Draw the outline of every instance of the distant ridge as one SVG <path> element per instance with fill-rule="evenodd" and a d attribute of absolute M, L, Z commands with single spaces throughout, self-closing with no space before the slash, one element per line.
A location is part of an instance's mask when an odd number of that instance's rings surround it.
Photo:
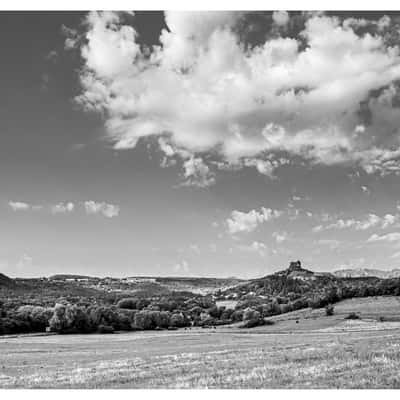
<path fill-rule="evenodd" d="M 99 278 L 88 276 L 83 275 L 65 274 L 55 274 L 57 275 L 53 275 L 48 278 L 50 280 L 58 280 L 75 279 L 97 279 Z"/>
<path fill-rule="evenodd" d="M 357 268 L 355 269 L 344 269 L 333 272 L 333 275 L 340 278 L 345 278 L 368 277 L 377 277 L 383 279 L 396 278 L 400 277 L 400 269 L 384 270 L 373 269 L 363 268 Z"/>
<path fill-rule="evenodd" d="M 0 274 L 0 287 L 3 286 L 10 287 L 15 285 L 15 284 L 14 280 L 5 275 L 1 273 Z"/>

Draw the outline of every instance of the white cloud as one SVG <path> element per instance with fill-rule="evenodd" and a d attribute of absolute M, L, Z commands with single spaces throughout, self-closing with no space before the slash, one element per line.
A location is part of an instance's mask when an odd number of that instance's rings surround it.
<path fill-rule="evenodd" d="M 387 214 L 382 217 L 372 213 L 370 213 L 366 218 L 362 220 L 358 220 L 353 218 L 347 219 L 339 219 L 335 222 L 327 225 L 320 225 L 316 226 L 311 230 L 314 232 L 320 232 L 324 230 L 335 229 L 341 229 L 352 228 L 356 230 L 366 230 L 374 227 L 378 227 L 384 229 L 388 227 L 393 225 L 400 220 L 400 215 Z"/>
<path fill-rule="evenodd" d="M 267 247 L 264 243 L 256 241 L 255 241 L 248 245 L 240 245 L 238 246 L 241 251 L 252 252 L 254 252 L 258 254 L 262 257 L 265 257 L 267 251 Z"/>
<path fill-rule="evenodd" d="M 190 250 L 195 253 L 198 254 L 202 253 L 201 252 L 199 246 L 196 244 L 190 244 L 189 246 L 189 250 Z"/>
<path fill-rule="evenodd" d="M 190 270 L 188 262 L 186 260 L 182 260 L 182 262 L 175 264 L 173 268 L 175 273 L 188 273 Z"/>
<path fill-rule="evenodd" d="M 68 202 L 64 203 L 65 202 L 61 202 L 57 204 L 51 206 L 51 213 L 54 214 L 62 214 L 69 213 L 73 211 L 75 206 L 74 205 L 72 202 Z"/>
<path fill-rule="evenodd" d="M 362 192 L 368 195 L 372 193 L 371 192 L 370 189 L 366 186 L 361 186 Z"/>
<path fill-rule="evenodd" d="M 226 222 L 227 224 L 229 234 L 235 234 L 241 232 L 250 232 L 256 229 L 258 225 L 273 219 L 277 218 L 282 215 L 282 211 L 275 210 L 268 208 L 262 207 L 260 211 L 252 210 L 246 213 L 241 211 L 235 210 L 231 212 L 231 218 L 228 218 Z"/>
<path fill-rule="evenodd" d="M 283 232 L 281 233 L 277 232 L 273 232 L 272 235 L 272 236 L 276 241 L 279 244 L 285 242 L 283 241 L 287 241 L 289 236 L 287 232 Z"/>
<path fill-rule="evenodd" d="M 200 157 L 191 157 L 183 163 L 184 172 L 184 176 L 186 180 L 183 185 L 195 186 L 204 187 L 209 186 L 215 183 L 215 179 L 209 168 L 203 161 Z"/>
<path fill-rule="evenodd" d="M 273 21 L 279 26 L 286 26 L 289 21 L 289 15 L 287 11 L 274 11 L 272 15 Z"/>
<path fill-rule="evenodd" d="M 399 258 L 400 256 L 400 251 L 399 251 L 397 252 L 396 252 L 389 257 L 392 259 Z"/>
<path fill-rule="evenodd" d="M 15 211 L 26 211 L 31 209 L 31 205 L 28 204 L 28 203 L 17 201 L 9 201 L 8 204 L 14 212 Z"/>
<path fill-rule="evenodd" d="M 400 244 L 400 232 L 392 232 L 394 233 L 390 233 L 383 235 L 374 234 L 369 237 L 367 241 L 368 242 L 382 242 L 380 241 L 389 242 L 395 242 Z"/>
<path fill-rule="evenodd" d="M 368 173 L 399 173 L 400 114 L 394 100 L 400 91 L 396 82 L 400 79 L 400 49 L 387 43 L 387 38 L 398 33 L 396 24 L 388 18 L 372 22 L 321 15 L 317 13 L 310 13 L 299 38 L 270 37 L 262 44 L 250 50 L 241 44 L 234 29 L 245 14 L 236 12 L 166 12 L 166 21 L 170 31 L 163 30 L 159 38 L 161 45 L 153 47 L 148 55 L 136 42 L 138 34 L 132 26 L 125 24 L 121 13 L 103 12 L 90 12 L 86 19 L 85 39 L 80 42 L 80 50 L 84 65 L 81 74 L 82 94 L 76 99 L 85 109 L 98 111 L 105 115 L 108 134 L 116 149 L 134 148 L 139 139 L 155 135 L 168 135 L 171 144 L 188 152 L 184 175 L 199 170 L 201 187 L 213 182 L 202 177 L 211 173 L 202 165 L 206 162 L 199 154 L 206 152 L 216 154 L 229 164 L 246 165 L 253 164 L 261 173 L 272 176 L 270 156 L 281 153 L 299 157 L 312 164 L 361 166 Z M 283 12 L 274 12 L 274 23 L 282 26 L 287 23 L 289 16 Z M 357 28 L 362 25 L 369 29 L 363 33 Z"/>
<path fill-rule="evenodd" d="M 242 165 L 250 167 L 255 167 L 260 174 L 268 176 L 272 179 L 276 178 L 274 174 L 275 170 L 279 168 L 280 166 L 289 164 L 291 162 L 284 158 L 279 158 L 275 159 L 271 157 L 267 159 L 253 158 L 245 158 Z M 242 164 L 238 164 L 239 167 Z"/>
<path fill-rule="evenodd" d="M 184 182 L 183 181 L 182 186 L 193 186 L 204 187 L 212 185 L 215 183 L 214 173 L 210 169 L 208 165 L 204 163 L 203 159 L 199 156 L 195 157 L 194 154 L 184 149 L 179 148 L 171 144 L 165 137 L 160 137 L 158 142 L 160 149 L 165 155 L 160 166 L 167 167 L 176 163 L 176 158 L 180 158 L 182 162 Z"/>
<path fill-rule="evenodd" d="M 111 204 L 108 204 L 104 202 L 96 202 L 91 200 L 89 201 L 85 201 L 84 204 L 85 209 L 88 215 L 89 214 L 100 214 L 108 218 L 110 218 L 118 216 L 120 210 L 119 206 Z"/>
<path fill-rule="evenodd" d="M 324 229 L 323 225 L 318 225 L 312 228 L 312 232 L 316 233 L 320 232 Z"/>

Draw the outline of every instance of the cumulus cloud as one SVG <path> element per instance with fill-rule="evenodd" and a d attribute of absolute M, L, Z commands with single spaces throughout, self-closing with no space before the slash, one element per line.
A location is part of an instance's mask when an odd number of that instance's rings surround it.
<path fill-rule="evenodd" d="M 394 232 L 383 235 L 373 234 L 368 238 L 367 242 L 388 242 L 393 243 L 391 242 L 399 243 L 400 245 L 400 232 Z"/>
<path fill-rule="evenodd" d="M 287 240 L 289 236 L 287 232 L 283 232 L 281 233 L 277 232 L 273 232 L 272 235 L 273 239 L 274 238 L 278 244 L 282 243 Z"/>
<path fill-rule="evenodd" d="M 362 192 L 368 195 L 372 194 L 371 193 L 370 189 L 366 186 L 361 186 Z"/>
<path fill-rule="evenodd" d="M 60 202 L 56 204 L 44 205 L 33 205 L 25 202 L 15 201 L 9 201 L 8 204 L 11 209 L 16 212 L 19 211 L 41 211 L 53 214 L 53 215 L 62 214 L 67 214 L 72 213 L 75 209 L 75 204 L 72 202 Z M 110 204 L 105 203 L 107 202 L 96 202 L 91 200 L 89 201 L 85 201 L 82 205 L 87 214 L 100 214 L 108 218 L 110 218 L 118 216 L 120 211 L 120 207 L 116 205 Z"/>
<path fill-rule="evenodd" d="M 110 204 L 108 204 L 104 202 L 96 202 L 91 200 L 89 201 L 85 201 L 84 204 L 85 209 L 87 214 L 99 214 L 109 218 L 115 217 L 119 215 L 120 207 L 116 205 Z"/>
<path fill-rule="evenodd" d="M 232 211 L 231 217 L 226 220 L 228 231 L 230 234 L 234 234 L 242 232 L 250 232 L 256 229 L 258 225 L 279 217 L 283 214 L 281 211 L 263 207 L 258 211 L 254 209 L 248 212 L 244 212 L 236 210 Z"/>
<path fill-rule="evenodd" d="M 209 168 L 203 161 L 200 157 L 194 157 L 192 156 L 183 163 L 185 182 L 183 182 L 183 185 L 195 186 L 204 187 L 209 186 L 215 183 L 215 179 Z"/>
<path fill-rule="evenodd" d="M 358 220 L 353 218 L 347 219 L 337 219 L 335 222 L 325 225 L 320 224 L 312 228 L 312 232 L 320 232 L 324 230 L 335 229 L 341 229 L 352 228 L 356 230 L 365 230 L 376 227 L 384 229 L 397 223 L 400 219 L 400 214 L 386 214 L 382 217 L 372 213 L 368 214 L 366 218 L 362 220 Z"/>
<path fill-rule="evenodd" d="M 138 44 L 138 31 L 126 22 L 122 13 L 106 12 L 89 12 L 86 18 L 83 39 L 72 44 L 79 47 L 83 65 L 80 77 L 82 91 L 76 101 L 86 109 L 98 112 L 105 116 L 108 136 L 116 149 L 134 148 L 140 138 L 165 135 L 172 146 L 188 151 L 183 163 L 185 178 L 194 175 L 202 187 L 214 182 L 211 178 L 203 155 L 212 153 L 228 164 L 254 166 L 261 173 L 271 176 L 281 163 L 274 164 L 270 159 L 283 154 L 291 158 L 299 158 L 310 164 L 349 165 L 362 168 L 368 173 L 398 173 L 400 169 L 400 116 L 398 102 L 399 95 L 400 63 L 398 24 L 387 17 L 376 21 L 345 19 L 313 13 L 307 14 L 302 31 L 295 37 L 283 34 L 267 35 L 265 42 L 250 48 L 241 43 L 235 27 L 247 17 L 239 12 L 166 12 L 165 18 L 169 31 L 163 30 L 159 36 L 160 45 L 148 49 Z M 286 25 L 291 19 L 286 12 L 275 12 L 272 16 L 275 25 Z"/>
<path fill-rule="evenodd" d="M 286 26 L 289 21 L 289 15 L 287 11 L 274 11 L 272 15 L 272 18 L 275 24 L 276 24 L 279 26 Z"/>
<path fill-rule="evenodd" d="M 209 186 L 215 183 L 215 178 L 214 173 L 210 170 L 209 166 L 205 163 L 201 157 L 195 155 L 189 151 L 175 146 L 169 142 L 166 137 L 161 137 L 158 141 L 159 147 L 164 155 L 164 159 L 162 161 L 161 166 L 165 167 L 176 164 L 176 158 L 180 159 L 182 162 L 184 180 L 181 186 L 193 186 L 204 187 Z"/>
<path fill-rule="evenodd" d="M 8 204 L 14 212 L 15 211 L 27 211 L 31 209 L 31 205 L 27 203 L 18 201 L 9 201 Z"/>
<path fill-rule="evenodd" d="M 69 213 L 73 211 L 75 206 L 74 205 L 72 202 L 68 202 L 64 203 L 65 202 L 61 202 L 57 204 L 51 206 L 51 213 L 54 214 L 62 214 Z"/>

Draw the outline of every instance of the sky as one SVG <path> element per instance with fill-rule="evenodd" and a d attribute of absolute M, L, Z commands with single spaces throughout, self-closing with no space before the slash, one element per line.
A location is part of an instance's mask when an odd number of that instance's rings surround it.
<path fill-rule="evenodd" d="M 0 89 L 0 272 L 13 277 L 47 276 L 61 272 L 100 276 L 203 276 L 255 278 L 286 268 L 290 261 L 300 259 L 307 268 L 320 271 L 354 268 L 390 269 L 400 267 L 400 14 L 395 12 L 231 12 L 0 12 Z"/>

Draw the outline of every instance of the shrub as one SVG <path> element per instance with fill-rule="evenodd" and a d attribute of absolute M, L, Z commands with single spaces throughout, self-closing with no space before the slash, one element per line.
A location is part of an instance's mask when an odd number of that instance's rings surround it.
<path fill-rule="evenodd" d="M 199 306 L 205 309 L 207 309 L 212 307 L 216 304 L 215 303 L 210 296 L 206 296 L 202 297 L 199 297 L 195 299 L 195 300 L 198 305 Z"/>
<path fill-rule="evenodd" d="M 244 320 L 243 319 L 243 314 L 244 314 L 243 310 L 236 310 L 232 313 L 231 317 L 232 321 L 237 322 Z"/>
<path fill-rule="evenodd" d="M 193 307 L 189 309 L 189 311 L 190 315 L 195 316 L 200 316 L 200 315 L 203 311 L 204 310 L 200 307 L 196 305 L 196 306 Z"/>
<path fill-rule="evenodd" d="M 243 317 L 243 321 L 251 320 L 260 319 L 260 313 L 257 311 L 251 308 L 246 308 L 248 309 L 244 310 Z"/>
<path fill-rule="evenodd" d="M 132 310 L 137 309 L 137 304 L 138 300 L 135 298 L 124 298 L 120 300 L 119 300 L 117 304 L 117 307 L 121 309 L 127 309 Z"/>
<path fill-rule="evenodd" d="M 334 315 L 334 306 L 332 304 L 328 304 L 325 308 L 325 310 L 326 316 L 330 316 Z"/>
<path fill-rule="evenodd" d="M 55 332 L 62 333 L 88 333 L 93 331 L 93 326 L 90 322 L 88 315 L 85 309 L 75 305 L 70 305 L 56 304 L 54 309 L 54 313 L 49 322 L 50 330 Z"/>
<path fill-rule="evenodd" d="M 132 329 L 132 325 L 134 321 L 135 312 L 131 313 L 123 312 L 126 311 L 132 311 L 134 310 L 129 310 L 119 309 L 115 314 L 115 318 L 112 322 L 113 329 L 118 330 L 126 331 L 130 331 Z"/>
<path fill-rule="evenodd" d="M 109 334 L 114 333 L 114 328 L 112 326 L 108 325 L 104 325 L 100 324 L 97 330 L 98 333 L 105 334 Z"/>
<path fill-rule="evenodd" d="M 229 309 L 225 309 L 222 313 L 220 317 L 221 320 L 230 320 L 234 311 L 233 309 L 227 308 Z"/>
<path fill-rule="evenodd" d="M 345 318 L 346 319 L 355 320 L 360 319 L 360 316 L 354 312 L 352 312 L 348 314 Z"/>
<path fill-rule="evenodd" d="M 113 328 L 117 330 L 121 329 L 119 326 L 120 321 L 119 314 L 123 316 L 125 311 L 129 310 L 116 309 L 115 307 L 93 306 L 85 310 L 88 318 L 89 324 L 93 330 L 97 329 L 99 325 L 108 325 L 113 326 Z M 130 321 L 129 326 L 130 328 Z"/>
<path fill-rule="evenodd" d="M 190 321 L 187 319 L 183 313 L 173 313 L 170 320 L 170 325 L 177 328 L 182 327 L 186 327 L 191 325 Z"/>
<path fill-rule="evenodd" d="M 206 327 L 207 326 L 215 326 L 217 321 L 218 320 L 214 318 L 210 316 L 210 317 L 207 318 L 203 320 L 198 323 L 198 326 Z"/>
<path fill-rule="evenodd" d="M 25 321 L 17 319 L 11 317 L 12 318 L 8 317 L 0 319 L 0 334 L 12 334 L 27 333 L 31 332 L 31 328 L 30 324 Z"/>
<path fill-rule="evenodd" d="M 308 307 L 315 309 L 320 308 L 324 306 L 323 301 L 321 298 L 315 297 L 317 298 L 310 299 L 308 302 Z"/>
<path fill-rule="evenodd" d="M 218 319 L 220 318 L 222 313 L 225 311 L 225 307 L 219 307 L 215 305 L 209 309 L 208 310 L 209 315 L 214 318 Z"/>
<path fill-rule="evenodd" d="M 30 326 L 29 331 L 32 332 L 42 332 L 46 331 L 46 327 L 49 325 L 49 321 L 53 314 L 53 309 L 39 306 L 25 305 L 18 308 L 15 317 L 20 320 L 25 322 L 26 324 Z"/>
<path fill-rule="evenodd" d="M 241 328 L 253 328 L 258 326 L 262 326 L 266 324 L 266 321 L 262 318 L 253 318 L 248 320 L 247 320 L 242 324 L 238 327 Z"/>
<path fill-rule="evenodd" d="M 170 313 L 167 311 L 161 311 L 156 314 L 154 314 L 155 322 L 157 327 L 162 328 L 168 328 L 169 325 L 170 327 L 170 319 L 171 321 Z"/>
<path fill-rule="evenodd" d="M 134 323 L 135 328 L 143 330 L 150 330 L 155 329 L 157 325 L 154 317 L 154 313 L 157 313 L 157 311 L 148 311 L 142 310 L 144 311 L 140 311 L 135 314 Z"/>

